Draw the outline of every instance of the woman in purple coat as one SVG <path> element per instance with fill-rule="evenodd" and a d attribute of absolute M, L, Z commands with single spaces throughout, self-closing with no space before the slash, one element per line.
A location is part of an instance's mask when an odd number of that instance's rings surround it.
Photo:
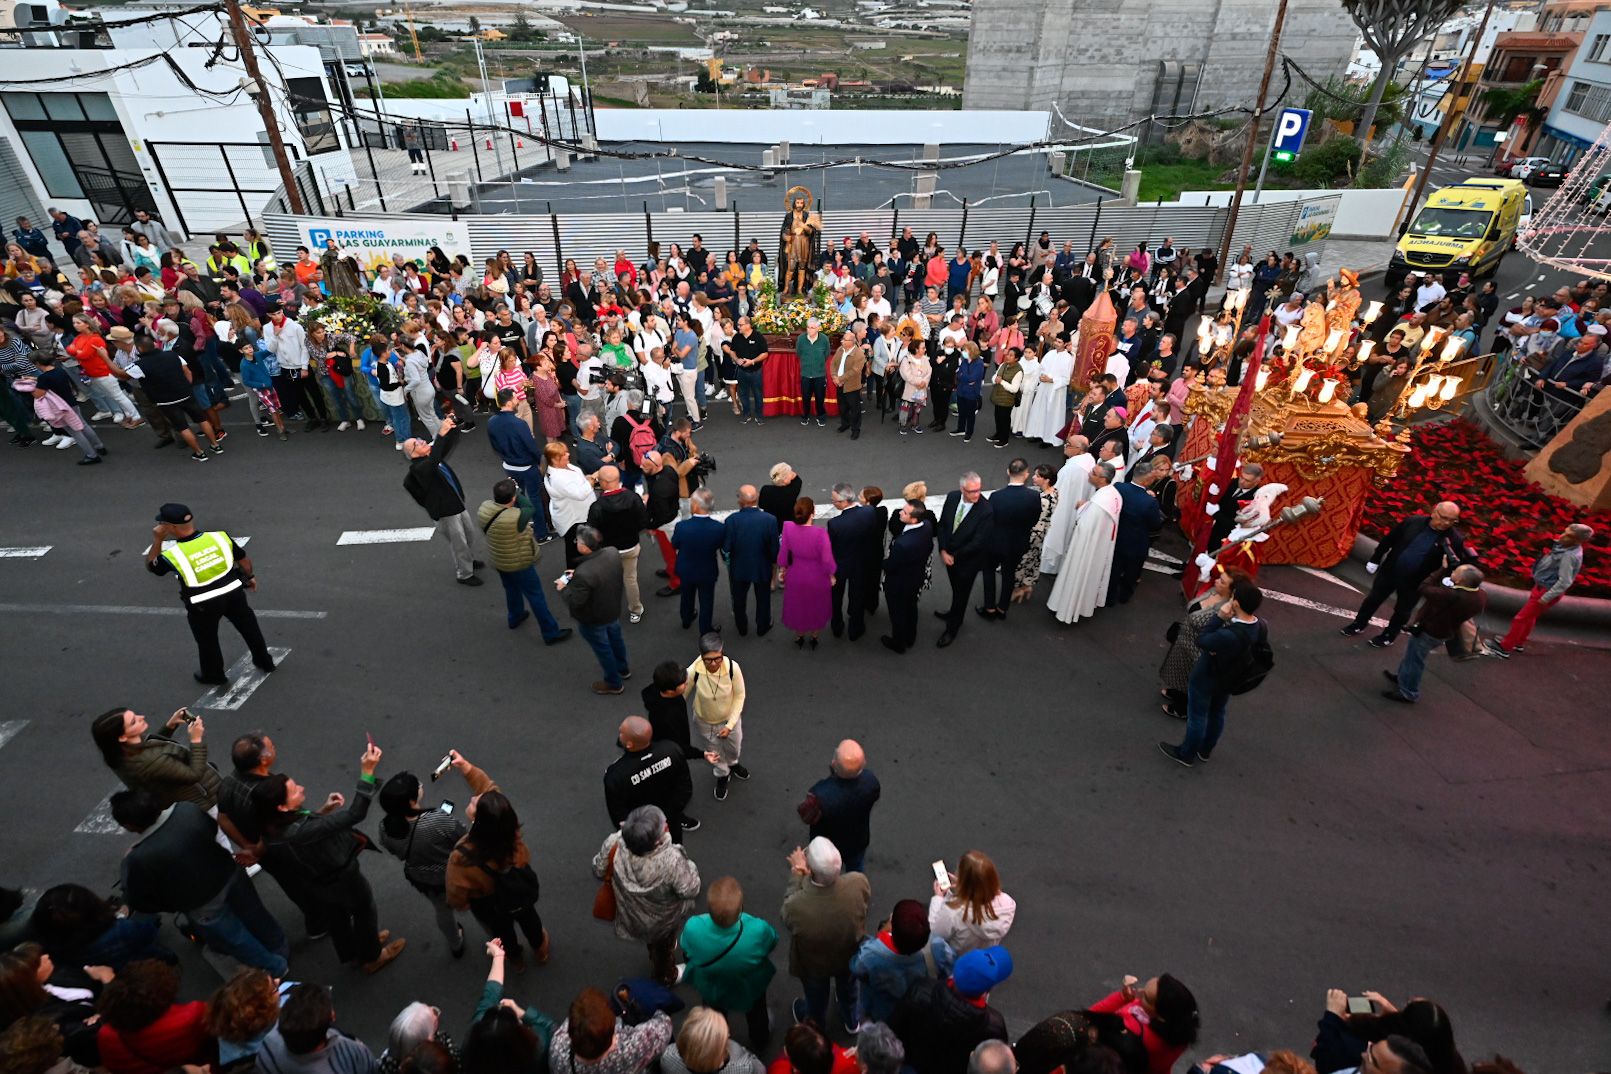
<path fill-rule="evenodd" d="M 815 503 L 808 497 L 800 497 L 794 504 L 794 521 L 784 525 L 779 548 L 779 578 L 784 590 L 782 620 L 785 627 L 796 634 L 796 647 L 805 647 L 808 637 L 811 650 L 817 649 L 819 633 L 831 618 L 832 590 L 836 568 L 828 533 L 813 524 Z"/>

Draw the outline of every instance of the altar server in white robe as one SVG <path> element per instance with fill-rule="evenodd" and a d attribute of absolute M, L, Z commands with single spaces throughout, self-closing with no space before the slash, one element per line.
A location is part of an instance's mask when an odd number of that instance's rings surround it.
<path fill-rule="evenodd" d="M 1115 545 L 1117 522 L 1122 506 L 1122 498 L 1112 486 L 1114 474 L 1110 463 L 1097 463 L 1088 477 L 1093 489 L 1090 497 L 1076 515 L 1074 531 L 1047 605 L 1060 622 L 1073 623 L 1092 614 L 1106 603 Z"/>
<path fill-rule="evenodd" d="M 1074 528 L 1074 522 L 1078 509 L 1090 496 L 1092 487 L 1088 479 L 1097 459 L 1089 453 L 1087 437 L 1075 433 L 1067 439 L 1065 446 L 1066 461 L 1057 475 L 1058 501 L 1044 537 L 1040 571 L 1044 574 L 1058 573 Z"/>
<path fill-rule="evenodd" d="M 1035 381 L 1035 394 L 1027 415 L 1025 433 L 1026 438 L 1056 445 L 1059 433 L 1067 422 L 1067 391 L 1075 366 L 1075 355 L 1060 341 L 1055 349 L 1047 352 L 1042 358 Z"/>
<path fill-rule="evenodd" d="M 1040 385 L 1039 380 L 1040 361 L 1034 351 L 1026 349 L 1020 361 L 1022 375 L 1019 401 L 1014 406 L 1011 418 L 1011 432 L 1017 435 L 1026 435 L 1028 418 Z"/>

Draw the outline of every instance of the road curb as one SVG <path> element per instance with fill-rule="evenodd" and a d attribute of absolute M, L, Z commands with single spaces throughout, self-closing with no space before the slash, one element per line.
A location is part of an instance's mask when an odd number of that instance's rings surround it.
<path fill-rule="evenodd" d="M 1552 624 L 1573 626 L 1611 632 L 1611 600 L 1599 598 L 1577 597 L 1568 594 L 1545 613 Z M 1487 611 L 1511 617 L 1521 609 L 1528 596 L 1528 591 L 1486 582 L 1481 586 L 1487 598 Z M 1352 559 L 1362 562 L 1368 561 L 1379 545 L 1378 541 L 1361 534 L 1356 537 L 1351 554 Z"/>

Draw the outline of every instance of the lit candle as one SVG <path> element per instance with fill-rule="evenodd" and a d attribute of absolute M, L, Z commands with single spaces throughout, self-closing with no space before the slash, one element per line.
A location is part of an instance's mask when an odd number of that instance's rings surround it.
<path fill-rule="evenodd" d="M 1329 354 L 1335 352 L 1342 343 L 1346 335 L 1346 330 L 1339 328 L 1331 330 L 1328 336 L 1324 350 Z"/>
<path fill-rule="evenodd" d="M 1422 350 L 1428 352 L 1433 348 L 1446 332 L 1445 328 L 1439 327 L 1432 327 L 1427 330 L 1422 341 Z"/>
<path fill-rule="evenodd" d="M 1408 401 L 1408 406 L 1412 409 L 1419 409 L 1424 405 L 1427 394 L 1427 386 L 1425 384 L 1415 387 Z"/>
<path fill-rule="evenodd" d="M 1367 325 L 1373 322 L 1380 314 L 1384 304 L 1378 300 L 1373 300 L 1367 306 L 1362 317 L 1362 323 Z"/>
<path fill-rule="evenodd" d="M 1370 339 L 1365 339 L 1359 345 L 1357 352 L 1358 361 L 1362 363 L 1369 359 L 1375 345 L 1375 341 Z"/>
<path fill-rule="evenodd" d="M 1286 352 L 1290 353 L 1296 350 L 1300 334 L 1300 327 L 1297 325 L 1292 325 L 1287 328 L 1283 341 L 1283 347 Z"/>
<path fill-rule="evenodd" d="M 1294 383 L 1293 388 L 1294 393 L 1301 393 L 1305 392 L 1314 375 L 1314 370 L 1304 367 L 1298 371 L 1297 377 Z"/>
<path fill-rule="evenodd" d="M 1449 376 L 1445 376 L 1439 395 L 1442 401 L 1447 402 L 1452 400 L 1457 393 L 1461 381 L 1461 377 Z"/>
<path fill-rule="evenodd" d="M 1257 391 L 1262 392 L 1265 390 L 1271 376 L 1271 370 L 1267 367 L 1260 369 L 1256 377 L 1256 381 L 1255 386 Z"/>
<path fill-rule="evenodd" d="M 1323 380 L 1318 395 L 1318 401 L 1323 404 L 1331 402 L 1339 382 L 1335 379 L 1328 378 Z"/>
<path fill-rule="evenodd" d="M 1443 350 L 1442 357 L 1444 361 L 1454 361 L 1460 356 L 1466 345 L 1466 341 L 1462 338 L 1453 338 L 1448 341 Z"/>

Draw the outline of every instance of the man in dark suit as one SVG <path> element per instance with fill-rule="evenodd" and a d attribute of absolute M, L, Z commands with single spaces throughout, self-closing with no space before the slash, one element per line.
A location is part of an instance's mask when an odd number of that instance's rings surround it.
<path fill-rule="evenodd" d="M 1017 456 L 1008 465 L 1008 484 L 992 493 L 990 500 L 993 524 L 989 548 L 990 560 L 984 571 L 983 594 L 984 604 L 975 611 L 987 620 L 1004 620 L 1011 600 L 1016 569 L 1029 547 L 1032 531 L 1039 518 L 1041 506 L 1039 493 L 1027 484 L 1031 467 L 1025 459 Z M 998 601 L 997 570 L 1000 570 L 1000 592 Z"/>
<path fill-rule="evenodd" d="M 855 487 L 841 482 L 832 489 L 832 503 L 840 513 L 826 523 L 836 567 L 832 592 L 833 606 L 831 628 L 835 638 L 846 634 L 845 604 L 848 593 L 849 611 L 849 639 L 858 640 L 865 631 L 867 568 L 867 549 L 877 535 L 878 524 L 875 512 L 859 503 Z"/>
<path fill-rule="evenodd" d="M 1408 621 L 1419 598 L 1419 586 L 1429 577 L 1451 567 L 1476 561 L 1456 527 L 1460 512 L 1459 505 L 1447 501 L 1436 504 L 1430 515 L 1412 515 L 1398 522 L 1381 541 L 1365 567 L 1375 578 L 1352 622 L 1339 631 L 1346 636 L 1357 635 L 1365 629 L 1374 613 L 1389 596 L 1394 597 L 1395 607 L 1383 632 L 1369 642 L 1374 647 L 1385 648 L 1391 645 Z"/>
<path fill-rule="evenodd" d="M 1116 527 L 1115 544 L 1107 600 L 1109 606 L 1125 603 L 1133 596 L 1141 575 L 1152 540 L 1163 524 L 1162 512 L 1156 498 L 1148 491 L 1164 474 L 1149 468 L 1132 482 L 1120 482 L 1113 486 L 1120 495 L 1122 504 Z"/>
<path fill-rule="evenodd" d="M 678 523 L 673 531 L 671 541 L 676 553 L 675 572 L 680 582 L 680 609 L 682 626 L 686 629 L 693 624 L 695 616 L 695 601 L 697 596 L 699 628 L 701 635 L 720 629 L 712 621 L 715 587 L 718 574 L 718 553 L 724 546 L 726 535 L 724 526 L 709 516 L 714 506 L 714 494 L 706 487 L 694 491 L 689 500 L 691 516 Z"/>
<path fill-rule="evenodd" d="M 1214 516 L 1207 548 L 1210 553 L 1222 546 L 1235 525 L 1236 515 L 1251 499 L 1263 482 L 1263 470 L 1261 465 L 1248 461 L 1242 465 L 1236 484 L 1227 491 L 1221 503 L 1219 512 Z"/>
<path fill-rule="evenodd" d="M 947 569 L 953 595 L 950 610 L 934 613 L 946 622 L 946 628 L 937 642 L 938 647 L 947 647 L 953 642 L 963 622 L 973 583 L 978 574 L 989 567 L 993 514 L 990 502 L 982 495 L 982 477 L 970 471 L 961 478 L 958 489 L 947 494 L 936 531 L 941 558 Z"/>
<path fill-rule="evenodd" d="M 874 614 L 878 608 L 885 548 L 884 536 L 889 524 L 889 509 L 882 506 L 883 492 L 876 485 L 862 488 L 858 500 L 871 511 L 875 518 L 874 528 L 868 535 L 864 553 L 867 561 L 866 576 L 864 585 L 865 599 L 864 607 L 867 614 Z"/>
<path fill-rule="evenodd" d="M 931 515 L 922 507 L 906 503 L 900 509 L 898 518 L 903 528 L 892 540 L 883 567 L 885 595 L 892 633 L 879 639 L 885 647 L 897 653 L 904 653 L 916 641 L 918 600 L 933 547 L 934 525 Z"/>
<path fill-rule="evenodd" d="M 472 534 L 461 480 L 445 460 L 458 441 L 459 432 L 452 417 L 447 417 L 441 424 L 434 442 L 415 438 L 407 439 L 401 447 L 409 462 L 403 486 L 435 522 L 436 532 L 448 540 L 453 557 L 458 583 L 471 586 L 483 585 L 482 579 L 473 572 L 486 564 L 473 558 Z"/>
<path fill-rule="evenodd" d="M 724 526 L 723 550 L 727 558 L 732 608 L 738 633 L 743 636 L 748 634 L 747 594 L 752 587 L 755 595 L 757 636 L 764 636 L 771 628 L 770 583 L 778 552 L 779 528 L 776 517 L 758 508 L 758 489 L 752 485 L 743 485 L 738 491 L 739 510 L 728 516 Z"/>

